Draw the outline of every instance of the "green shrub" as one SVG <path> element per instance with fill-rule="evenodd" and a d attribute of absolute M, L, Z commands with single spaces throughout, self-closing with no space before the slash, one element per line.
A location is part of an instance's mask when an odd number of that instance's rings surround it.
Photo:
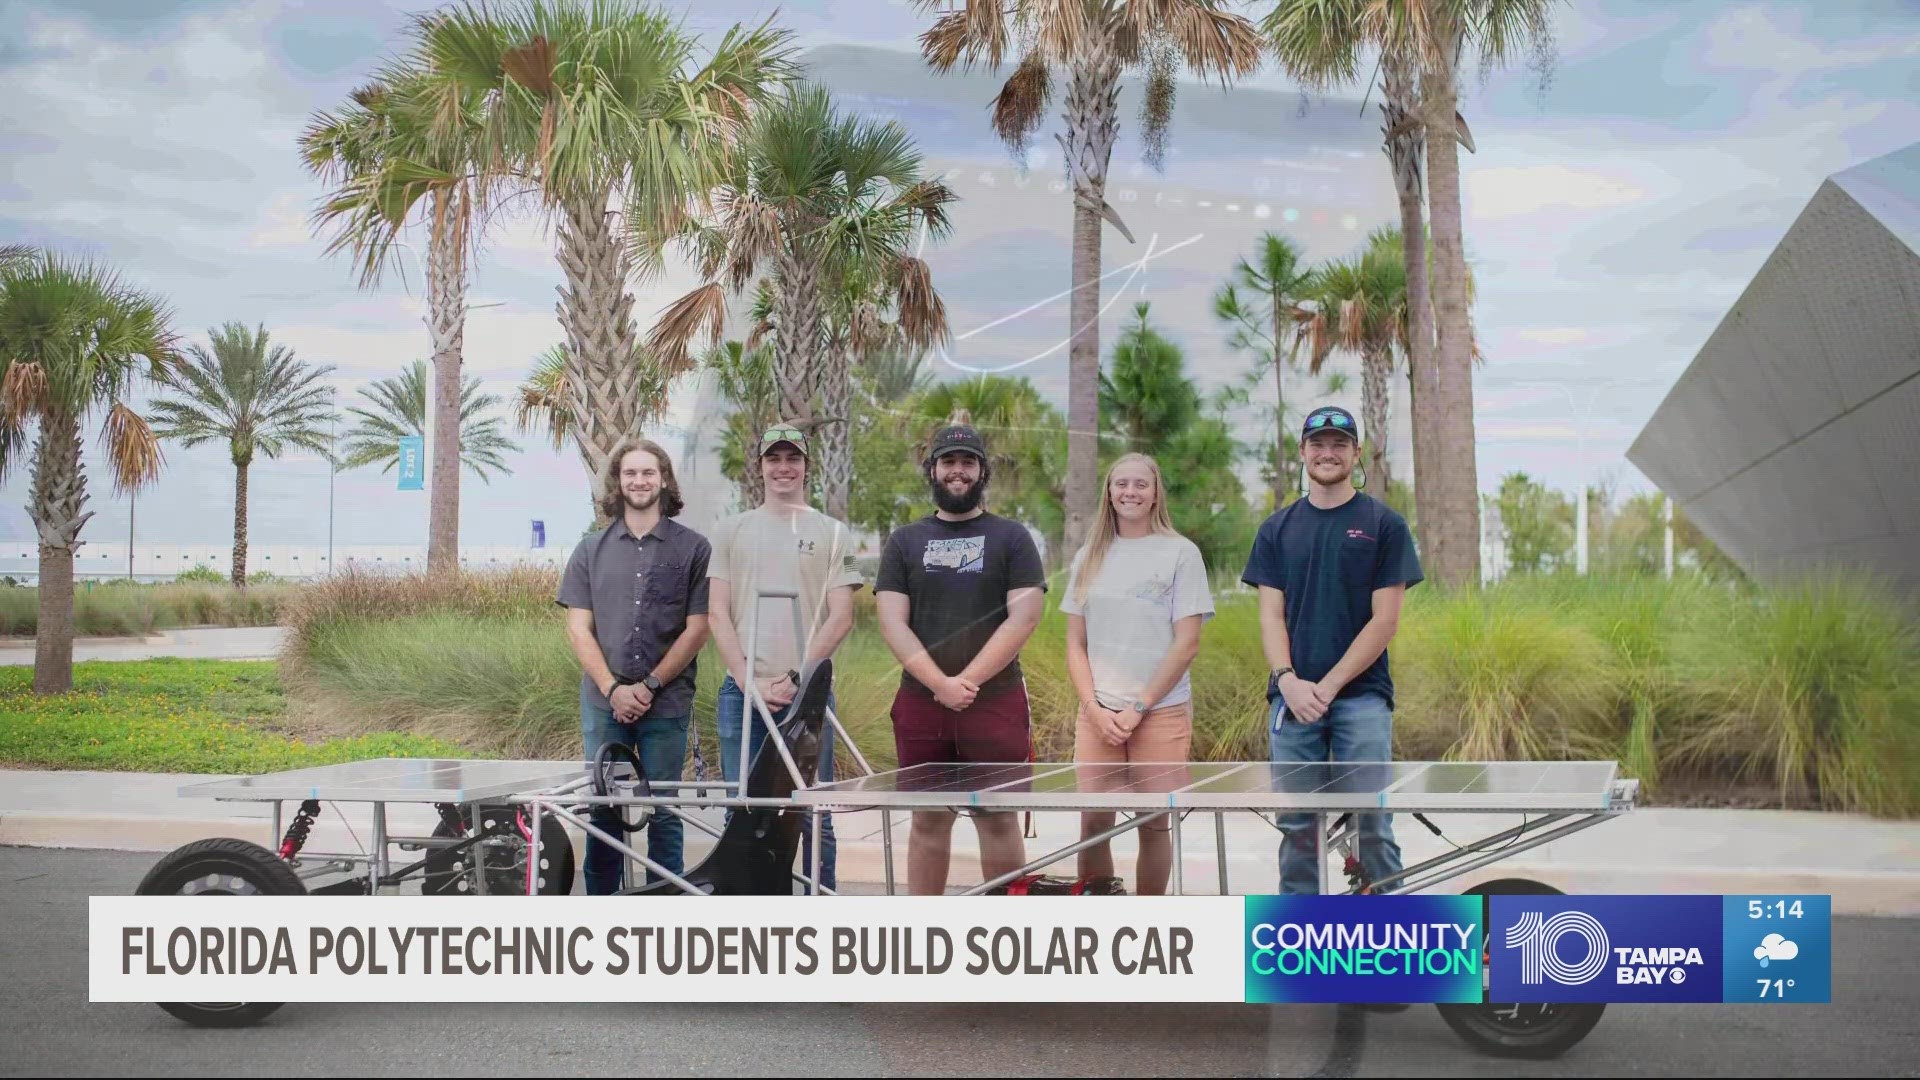
<path fill-rule="evenodd" d="M 197 563 L 194 567 L 177 575 L 175 579 L 175 583 L 184 583 L 203 582 L 219 584 L 229 581 L 229 576 L 202 563 Z"/>
<path fill-rule="evenodd" d="M 239 774 L 266 772 L 385 756 L 473 756 L 450 743 L 390 731 L 306 742 L 278 732 L 286 704 L 273 663 L 167 659 L 141 662 L 88 662 L 74 665 L 75 690 L 67 694 L 44 696 L 33 694 L 31 667 L 0 668 L 0 762 L 26 767 Z"/>
<path fill-rule="evenodd" d="M 79 583 L 75 591 L 74 632 L 82 636 L 142 636 L 161 629 L 198 626 L 275 626 L 284 605 L 304 587 L 296 585 L 265 585 L 240 591 L 224 580 L 165 584 Z M 28 636 L 35 634 L 38 622 L 38 588 L 0 589 L 0 633 Z"/>
<path fill-rule="evenodd" d="M 1396 754 L 1402 758 L 1462 760 L 1546 760 L 1611 756 L 1608 715 L 1620 672 L 1604 645 L 1587 631 L 1556 616 L 1552 608 L 1512 592 L 1423 593 L 1411 591 L 1395 643 L 1389 649 L 1396 690 Z"/>
<path fill-rule="evenodd" d="M 1404 759 L 1613 759 L 1649 785 L 1769 775 L 1783 800 L 1900 815 L 1920 810 L 1920 654 L 1905 616 L 1868 585 L 1821 584 L 1771 593 L 1730 590 L 1698 579 L 1515 577 L 1485 590 L 1448 594 L 1423 587 L 1412 590 L 1390 655 L 1397 693 L 1396 755 Z M 319 706 L 357 717 L 364 730 L 407 730 L 510 756 L 569 757 L 578 754 L 578 671 L 552 598 L 556 574 L 524 570 L 443 580 L 346 576 L 302 592 L 287 607 L 294 632 L 287 673 L 291 692 Z M 1246 591 L 1222 590 L 1192 673 L 1195 721 L 1192 755 L 1197 760 L 1264 760 L 1267 755 L 1265 676 L 1256 598 Z M 871 592 L 856 593 L 854 630 L 836 657 L 839 715 L 876 769 L 895 763 L 889 712 L 900 669 L 879 635 Z M 1033 709 L 1035 754 L 1044 761 L 1071 757 L 1076 699 L 1065 669 L 1065 627 L 1055 584 L 1044 619 L 1020 656 Z M 714 710 L 723 668 L 711 646 L 700 657 L 694 729 L 710 776 L 718 773 Z"/>
<path fill-rule="evenodd" d="M 1676 743 L 1676 758 L 1689 765 L 1746 776 L 1769 775 L 1783 800 L 1807 800 L 1821 807 L 1901 814 L 1920 812 L 1920 647 L 1910 612 L 1889 598 L 1899 594 L 1868 578 L 1824 574 L 1763 594 L 1737 618 L 1695 626 L 1676 641 L 1676 673 L 1694 685 L 1708 703 Z"/>

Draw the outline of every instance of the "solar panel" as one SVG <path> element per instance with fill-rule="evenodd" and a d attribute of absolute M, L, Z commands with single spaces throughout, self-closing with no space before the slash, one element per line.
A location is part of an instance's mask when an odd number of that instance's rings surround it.
<path fill-rule="evenodd" d="M 1184 762 L 1103 764 L 1101 763 L 934 763 L 795 791 L 796 804 L 821 807 L 1139 810 L 1159 809 L 1339 812 L 1383 809 L 1398 812 L 1451 810 L 1531 812 L 1606 810 L 1617 769 L 1615 762 L 1352 762 L 1340 763 Z M 582 762 L 389 758 L 332 765 L 183 786 L 182 796 L 235 800 L 318 800 L 354 802 L 473 802 L 541 791 L 585 775 Z"/>
<path fill-rule="evenodd" d="M 1335 812 L 1383 809 L 1400 812 L 1455 810 L 1529 812 L 1606 810 L 1617 766 L 1615 762 L 1350 762 L 1346 763 L 1178 762 L 1117 764 L 1029 763 L 1007 764 L 931 764 L 796 791 L 794 800 L 805 805 L 899 808 L 970 807 L 1009 809 L 1179 809 Z"/>
<path fill-rule="evenodd" d="M 317 800 L 345 802 L 472 802 L 541 790 L 586 775 L 584 762 L 388 758 L 331 765 L 182 786 L 180 795 L 228 800 Z"/>

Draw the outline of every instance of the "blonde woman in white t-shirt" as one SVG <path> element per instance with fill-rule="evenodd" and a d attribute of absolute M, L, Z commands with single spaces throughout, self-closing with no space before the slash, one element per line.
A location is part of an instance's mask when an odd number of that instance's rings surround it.
<path fill-rule="evenodd" d="M 1080 703 L 1076 726 L 1075 761 L 1087 763 L 1187 762 L 1193 722 L 1189 669 L 1198 649 L 1202 626 L 1214 613 L 1203 559 L 1197 546 L 1173 529 L 1158 465 L 1151 457 L 1136 453 L 1121 457 L 1108 471 L 1101 508 L 1086 547 L 1077 555 L 1060 610 L 1067 615 L 1067 666 Z M 1136 890 L 1142 894 L 1164 894 L 1171 866 L 1170 820 L 1163 814 L 1140 828 Z M 1081 851 L 1077 866 L 1082 880 L 1114 875 L 1110 845 L 1104 843 Z M 1113 813 L 1083 814 L 1083 839 L 1114 826 Z"/>

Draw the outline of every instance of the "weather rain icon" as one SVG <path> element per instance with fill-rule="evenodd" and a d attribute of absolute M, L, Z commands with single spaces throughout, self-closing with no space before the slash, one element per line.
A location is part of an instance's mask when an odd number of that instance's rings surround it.
<path fill-rule="evenodd" d="M 1798 944 L 1777 933 L 1770 933 L 1765 936 L 1759 946 L 1754 949 L 1754 955 L 1764 969 L 1774 960 L 1791 960 L 1798 956 Z"/>

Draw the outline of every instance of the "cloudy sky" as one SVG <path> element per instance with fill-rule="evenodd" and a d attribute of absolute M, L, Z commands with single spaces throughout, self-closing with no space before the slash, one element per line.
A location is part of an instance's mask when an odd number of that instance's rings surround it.
<path fill-rule="evenodd" d="M 1826 175 L 1913 142 L 1920 127 L 1920 3 L 1582 3 L 1560 10 L 1557 60 L 1546 83 L 1524 69 L 1471 81 L 1462 102 L 1479 150 L 1463 157 L 1467 238 L 1486 364 L 1475 382 L 1481 486 L 1518 467 L 1570 489 L 1586 474 L 1632 490 L 1649 486 L 1623 455 L 1647 418 Z M 428 353 L 419 273 L 364 292 L 307 227 L 320 187 L 300 169 L 294 142 L 311 112 L 337 104 L 395 45 L 415 2 L 243 3 L 168 0 L 0 1 L 0 238 L 102 259 L 165 298 L 190 341 L 226 320 L 263 325 L 306 360 L 329 365 L 346 395 Z M 1288 233 L 1316 259 L 1349 254 L 1371 228 L 1397 220 L 1375 115 L 1361 113 L 1361 88 L 1309 99 L 1271 70 L 1239 89 L 1183 85 L 1166 171 L 1143 168 L 1137 143 L 1122 137 L 1111 194 L 1137 241 L 1106 232 L 1107 306 L 1101 334 L 1108 345 L 1140 300 L 1185 348 L 1195 376 L 1214 386 L 1244 369 L 1209 312 L 1210 294 L 1264 229 Z M 962 196 L 952 240 L 927 251 L 961 337 L 939 362 L 943 378 L 1000 369 L 1030 376 L 1051 395 L 1064 390 L 1068 204 L 1049 127 L 1023 171 L 991 139 L 984 108 L 993 80 L 927 75 L 912 52 L 927 19 L 899 0 L 783 3 L 778 16 L 813 51 L 814 72 L 851 106 L 899 118 Z M 535 218 L 507 219 L 491 235 L 472 289 L 466 366 L 503 396 L 557 335 L 551 238 Z M 463 488 L 463 543 L 524 545 L 530 518 L 566 539 L 587 523 L 586 482 L 576 458 L 523 437 L 513 477 Z M 169 448 L 166 476 L 139 501 L 142 542 L 217 542 L 230 533 L 232 473 L 222 450 Z M 255 465 L 251 491 L 255 544 L 324 542 L 328 470 L 308 455 Z M 426 502 L 369 469 L 338 477 L 340 543 L 420 543 Z M 768 17 L 775 5 L 748 0 L 701 0 L 686 21 L 703 32 Z M 0 489 L 0 540 L 30 540 L 24 468 Z M 128 504 L 95 479 L 91 538 L 124 538 Z M 679 271 L 635 289 L 644 321 L 689 282 Z M 676 396 L 673 436 L 700 414 L 697 387 Z M 1297 402 L 1325 389 L 1302 375 L 1288 393 Z M 697 484 L 723 498 L 717 478 L 695 467 Z M 1121 105 L 1126 129 L 1138 111 L 1131 90 Z"/>

